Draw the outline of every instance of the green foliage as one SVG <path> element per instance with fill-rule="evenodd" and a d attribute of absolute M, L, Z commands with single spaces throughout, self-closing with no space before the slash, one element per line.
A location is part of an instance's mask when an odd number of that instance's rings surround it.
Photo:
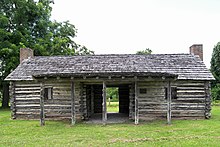
<path fill-rule="evenodd" d="M 2 96 L 2 92 L 0 92 L 0 106 L 1 108 Z"/>
<path fill-rule="evenodd" d="M 211 71 L 214 76 L 216 80 L 216 82 L 220 82 L 220 42 L 216 43 L 218 44 L 213 48 L 213 51 L 211 61 Z M 212 86 L 215 86 L 215 82 L 214 85 Z"/>
<path fill-rule="evenodd" d="M 213 101 L 220 100 L 220 84 L 215 85 L 214 88 L 213 86 L 211 91 L 212 97 L 212 99 Z"/>
<path fill-rule="evenodd" d="M 216 100 L 220 100 L 220 42 L 218 42 L 213 49 L 213 51 L 211 61 L 211 71 L 216 80 L 217 81 L 213 81 L 211 84 L 212 92 L 211 90 L 212 95 L 212 99 L 215 101 Z"/>
<path fill-rule="evenodd" d="M 52 9 L 51 4 L 54 2 L 50 0 L 38 0 L 40 1 L 32 0 L 1 0 L 0 3 L 0 57 L 1 65 L 2 79 L 6 77 L 19 63 L 19 49 L 24 47 L 28 47 L 34 49 L 35 55 L 65 55 L 86 54 L 90 54 L 94 53 L 86 48 L 86 47 L 79 45 L 72 40 L 76 35 L 77 32 L 75 26 L 71 24 L 67 21 L 63 22 L 51 21 L 50 18 Z"/>
<path fill-rule="evenodd" d="M 118 100 L 119 95 L 118 94 L 118 88 L 114 87 L 108 87 L 106 90 L 107 94 L 107 98 L 112 98 L 111 101 L 112 102 L 117 102 Z"/>
<path fill-rule="evenodd" d="M 151 54 L 152 52 L 152 50 L 148 48 L 144 49 L 146 50 L 137 51 L 136 54 L 142 55 Z"/>
<path fill-rule="evenodd" d="M 85 47 L 78 44 L 73 41 L 73 39 L 76 35 L 77 32 L 75 26 L 71 24 L 67 21 L 63 22 L 51 21 L 51 15 L 53 0 L 2 0 L 0 2 L 0 64 L 0 72 L 1 76 L 0 81 L 0 89 L 2 89 L 2 83 L 5 78 L 19 63 L 19 52 L 20 48 L 28 47 L 34 49 L 35 55 L 43 55 L 47 56 L 56 55 L 64 55 L 87 54 L 93 54 L 94 52 L 89 50 Z"/>
<path fill-rule="evenodd" d="M 142 123 L 139 125 L 134 125 L 134 122 L 123 124 L 109 124 L 104 126 L 102 125 L 79 123 L 72 127 L 70 126 L 70 122 L 54 121 L 46 121 L 46 125 L 43 127 L 39 127 L 39 120 L 10 120 L 10 113 L 9 109 L 5 110 L 0 109 L 0 134 L 1 142 L 0 146 L 14 146 L 18 147 L 29 146 L 95 146 L 143 146 L 155 146 L 172 147 L 176 146 L 180 147 L 211 146 L 219 146 L 220 142 L 219 138 L 220 134 L 219 128 L 220 128 L 220 106 L 214 106 L 212 112 L 212 118 L 209 120 L 172 120 L 172 125 L 166 125 L 166 119 L 157 121 Z"/>

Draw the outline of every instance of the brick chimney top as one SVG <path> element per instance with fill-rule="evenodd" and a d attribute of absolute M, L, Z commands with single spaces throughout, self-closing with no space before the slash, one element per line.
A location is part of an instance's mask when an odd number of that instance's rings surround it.
<path fill-rule="evenodd" d="M 23 60 L 34 57 L 33 50 L 29 48 L 21 48 L 20 51 L 20 64 Z"/>
<path fill-rule="evenodd" d="M 198 55 L 203 62 L 203 45 L 201 44 L 193 44 L 190 48 L 190 54 L 194 55 Z"/>

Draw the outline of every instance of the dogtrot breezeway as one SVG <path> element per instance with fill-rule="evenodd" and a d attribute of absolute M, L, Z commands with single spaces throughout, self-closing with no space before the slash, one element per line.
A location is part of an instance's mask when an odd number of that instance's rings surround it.
<path fill-rule="evenodd" d="M 106 123 L 108 124 L 117 123 L 122 123 L 131 122 L 128 117 L 127 114 L 123 113 L 115 113 L 111 112 L 113 113 L 107 113 L 107 119 Z M 102 114 L 100 113 L 95 113 L 97 114 L 93 114 L 90 118 L 90 119 L 84 122 L 89 123 L 101 124 L 103 123 L 102 118 Z"/>

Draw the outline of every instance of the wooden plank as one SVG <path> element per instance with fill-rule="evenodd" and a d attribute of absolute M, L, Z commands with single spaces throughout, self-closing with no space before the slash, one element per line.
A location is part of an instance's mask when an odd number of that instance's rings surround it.
<path fill-rule="evenodd" d="M 133 84 L 129 86 L 129 119 L 134 119 L 134 85 Z"/>
<path fill-rule="evenodd" d="M 205 95 L 205 112 L 204 115 L 205 113 L 205 118 L 208 119 L 211 117 L 211 98 L 210 89 L 210 85 L 209 81 L 205 81 L 205 85 L 204 83 L 205 87 L 204 86 Z"/>
<path fill-rule="evenodd" d="M 107 121 L 107 113 L 106 100 L 106 84 L 104 80 L 103 83 L 103 88 L 102 93 L 103 91 L 102 95 L 103 99 L 102 108 L 103 109 L 102 113 L 102 117 L 103 125 L 105 125 Z"/>
<path fill-rule="evenodd" d="M 74 125 L 76 121 L 76 117 L 75 114 L 76 116 L 75 107 L 75 84 L 72 80 L 71 85 L 71 124 Z"/>
<path fill-rule="evenodd" d="M 44 105 L 44 83 L 41 83 L 40 86 L 41 87 L 40 94 L 40 125 L 43 126 L 45 125 L 45 120 Z"/>
<path fill-rule="evenodd" d="M 38 90 L 39 92 L 40 88 L 41 87 L 21 87 L 19 88 L 15 88 L 16 91 L 24 91 L 22 90 L 26 91 L 33 90 Z"/>
<path fill-rule="evenodd" d="M 19 94 L 36 94 L 41 92 L 39 90 L 35 90 L 33 91 L 17 91 L 14 93 Z"/>
<path fill-rule="evenodd" d="M 94 114 L 94 88 L 92 84 L 91 89 L 91 114 Z"/>
<path fill-rule="evenodd" d="M 139 124 L 139 113 L 138 110 L 139 112 L 138 107 L 138 88 L 137 81 L 135 81 L 135 123 L 136 125 Z"/>
<path fill-rule="evenodd" d="M 38 95 L 27 94 L 25 95 L 15 95 L 16 98 L 18 99 L 19 98 L 23 98 L 28 99 L 31 98 L 29 99 L 35 98 L 39 98 L 40 100 L 40 94 Z"/>
<path fill-rule="evenodd" d="M 11 108 L 12 112 L 11 115 L 12 119 L 16 119 L 16 108 L 17 110 L 16 105 L 16 101 L 15 90 L 15 86 L 16 88 L 15 82 L 11 82 L 11 92 L 10 90 L 11 96 Z"/>
<path fill-rule="evenodd" d="M 24 88 L 25 87 L 39 87 L 41 85 L 37 83 L 36 84 L 28 83 L 22 84 L 24 83 L 19 83 L 15 85 L 17 86 L 16 87 Z"/>
<path fill-rule="evenodd" d="M 167 85 L 168 90 L 168 94 L 167 103 L 167 122 L 169 126 L 171 123 L 171 95 L 172 97 L 171 92 L 171 83 L 172 82 L 168 81 L 168 87 Z"/>

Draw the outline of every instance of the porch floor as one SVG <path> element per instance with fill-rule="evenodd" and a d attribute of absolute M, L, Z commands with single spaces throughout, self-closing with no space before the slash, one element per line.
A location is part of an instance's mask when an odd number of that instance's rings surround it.
<path fill-rule="evenodd" d="M 107 113 L 107 123 L 123 123 L 128 122 L 130 121 L 128 115 L 129 114 L 117 113 Z M 92 115 L 90 119 L 89 117 L 89 120 L 85 121 L 87 123 L 91 123 L 100 124 L 104 123 L 102 121 L 102 114 L 100 113 L 96 113 Z"/>

